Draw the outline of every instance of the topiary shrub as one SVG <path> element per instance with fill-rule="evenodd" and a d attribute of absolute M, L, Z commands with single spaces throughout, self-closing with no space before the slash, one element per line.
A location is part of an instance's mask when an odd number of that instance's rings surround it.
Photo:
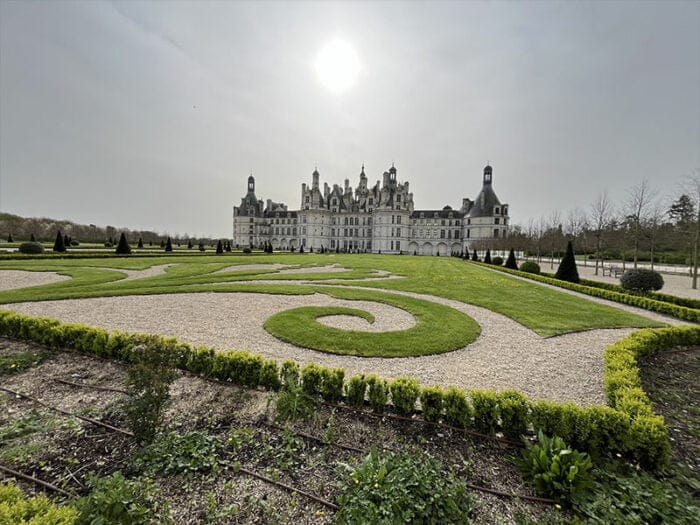
<path fill-rule="evenodd" d="M 66 246 L 66 242 L 65 244 L 64 238 L 60 231 L 58 231 L 57 234 L 55 242 L 53 247 L 53 251 L 56 252 L 62 253 L 67 251 Z"/>
<path fill-rule="evenodd" d="M 343 368 L 336 368 L 332 369 L 326 368 L 322 368 L 322 374 L 321 393 L 324 400 L 328 402 L 338 402 L 342 397 L 345 372 Z"/>
<path fill-rule="evenodd" d="M 580 281 L 577 269 L 572 243 L 570 240 L 567 244 L 566 253 L 561 262 L 554 278 L 570 282 L 577 283 Z"/>
<path fill-rule="evenodd" d="M 472 257 L 472 261 L 478 261 L 480 260 L 477 253 L 476 249 L 474 249 L 473 252 Z"/>
<path fill-rule="evenodd" d="M 502 257 L 498 256 L 493 257 L 491 264 L 498 266 L 502 266 L 504 261 Z"/>
<path fill-rule="evenodd" d="M 365 397 L 367 389 L 367 381 L 363 373 L 351 377 L 345 386 L 347 399 L 348 403 L 352 406 L 359 408 L 363 407 L 365 401 Z"/>
<path fill-rule="evenodd" d="M 397 378 L 390 383 L 390 387 L 392 403 L 398 414 L 409 415 L 414 411 L 416 402 L 420 393 L 419 381 L 415 378 Z"/>
<path fill-rule="evenodd" d="M 505 265 L 505 267 L 510 269 L 517 270 L 518 268 L 514 250 L 515 249 L 511 248 L 507 259 Z"/>
<path fill-rule="evenodd" d="M 242 250 L 244 254 L 249 254 L 251 253 L 251 249 L 248 247 L 244 247 L 246 248 L 242 248 L 244 249 Z M 199 248 L 204 248 L 202 247 L 201 247 Z"/>
<path fill-rule="evenodd" d="M 168 237 L 165 245 L 164 250 L 166 252 L 171 252 L 173 251 L 172 242 L 170 237 Z"/>
<path fill-rule="evenodd" d="M 302 379 L 302 388 L 305 393 L 311 396 L 316 396 L 321 393 L 321 387 L 323 379 L 323 368 L 312 362 L 303 367 L 301 375 Z"/>
<path fill-rule="evenodd" d="M 656 291 L 660 290 L 664 284 L 663 278 L 660 273 L 651 270 L 643 269 L 632 269 L 627 271 L 620 277 L 620 282 L 622 287 L 627 290 L 631 290 L 644 293 L 651 291 L 651 290 Z"/>
<path fill-rule="evenodd" d="M 537 263 L 530 261 L 524 261 L 520 266 L 519 270 L 528 273 L 536 274 L 540 274 L 540 267 Z"/>
<path fill-rule="evenodd" d="M 443 403 L 445 414 L 445 422 L 450 425 L 459 428 L 465 428 L 470 426 L 473 414 L 473 410 L 468 401 L 464 391 L 454 386 L 450 386 L 445 391 L 443 395 Z"/>
<path fill-rule="evenodd" d="M 488 434 L 494 433 L 498 422 L 498 399 L 494 391 L 490 390 L 473 390 L 470 392 L 474 411 L 474 422 L 476 430 L 481 433 Z"/>
<path fill-rule="evenodd" d="M 124 255 L 132 252 L 125 235 L 122 231 L 115 253 L 120 254 Z"/>
<path fill-rule="evenodd" d="M 528 424 L 528 417 L 529 403 L 526 397 L 520 392 L 513 390 L 504 390 L 498 394 L 498 401 L 501 420 L 501 427 L 505 436 L 513 439 L 517 439 L 521 436 L 526 433 Z"/>
<path fill-rule="evenodd" d="M 223 244 L 222 244 L 221 240 L 218 240 L 217 246 L 216 249 L 216 254 L 223 254 L 224 252 Z"/>
<path fill-rule="evenodd" d="M 369 399 L 369 403 L 373 411 L 380 413 L 384 411 L 386 405 L 388 400 L 388 396 L 389 388 L 386 380 L 378 378 L 376 375 L 372 374 L 367 377 L 367 381 L 369 389 L 368 397 Z"/>
<path fill-rule="evenodd" d="M 492 263 L 491 258 L 490 249 L 487 249 L 486 253 L 484 257 L 484 263 L 489 264 L 491 264 Z"/>
<path fill-rule="evenodd" d="M 143 241 L 141 237 L 139 237 L 138 244 L 137 243 L 137 248 L 142 249 L 144 248 Z"/>
<path fill-rule="evenodd" d="M 18 249 L 19 252 L 25 254 L 39 254 L 44 253 L 44 248 L 39 242 L 33 242 L 25 242 L 21 244 Z"/>
<path fill-rule="evenodd" d="M 443 395 L 441 387 L 436 385 L 432 387 L 424 387 L 421 391 L 420 397 L 424 420 L 428 421 L 437 422 L 441 418 L 443 406 Z"/>

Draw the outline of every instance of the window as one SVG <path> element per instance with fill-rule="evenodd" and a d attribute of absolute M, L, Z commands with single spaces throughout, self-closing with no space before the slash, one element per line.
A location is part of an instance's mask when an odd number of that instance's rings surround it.
<path fill-rule="evenodd" d="M 367 224 L 371 226 L 372 222 L 372 218 L 370 217 L 368 217 L 368 220 Z"/>
<path fill-rule="evenodd" d="M 335 228 L 332 228 L 331 232 L 331 236 L 333 236 L 334 238 L 335 234 Z"/>
<path fill-rule="evenodd" d="M 399 193 L 396 197 L 396 202 L 399 203 L 401 202 L 401 196 Z"/>
<path fill-rule="evenodd" d="M 460 232 L 459 230 L 455 230 L 454 233 L 454 237 L 455 239 L 459 239 L 460 237 Z"/>
<path fill-rule="evenodd" d="M 394 248 L 394 241 L 391 241 L 391 249 L 393 252 Z"/>
<path fill-rule="evenodd" d="M 331 248 L 335 248 L 335 241 L 333 238 L 331 241 Z"/>
<path fill-rule="evenodd" d="M 393 215 L 392 214 L 391 219 L 392 224 L 395 224 L 395 216 Z"/>
<path fill-rule="evenodd" d="M 470 238 L 470 229 L 467 229 L 467 238 Z"/>
<path fill-rule="evenodd" d="M 451 236 L 452 232 L 453 231 L 449 230 L 447 232 L 448 235 L 448 239 L 451 239 Z"/>
<path fill-rule="evenodd" d="M 397 224 L 401 224 L 401 216 L 397 216 Z"/>
<path fill-rule="evenodd" d="M 495 213 L 497 216 L 500 212 L 500 209 L 501 208 L 497 207 L 495 209 Z"/>
<path fill-rule="evenodd" d="M 373 198 L 369 198 L 369 205 L 373 205 Z"/>
<path fill-rule="evenodd" d="M 467 219 L 467 224 L 470 225 L 471 224 L 470 219 Z"/>
<path fill-rule="evenodd" d="M 503 215 L 508 215 L 508 212 L 507 207 L 504 207 L 503 210 Z"/>
<path fill-rule="evenodd" d="M 336 206 L 338 203 L 336 198 L 333 198 L 332 201 L 332 205 Z"/>
<path fill-rule="evenodd" d="M 443 239 L 445 238 L 445 230 L 440 230 L 440 238 Z"/>
<path fill-rule="evenodd" d="M 400 241 L 396 241 L 395 245 L 395 249 L 398 251 L 400 251 Z"/>
<path fill-rule="evenodd" d="M 498 238 L 499 236 L 499 231 L 498 229 L 494 229 L 494 238 Z"/>
<path fill-rule="evenodd" d="M 335 225 L 336 223 L 336 219 L 334 216 L 332 219 L 332 224 Z"/>
<path fill-rule="evenodd" d="M 498 225 L 499 223 L 499 219 L 497 216 L 494 220 L 494 224 Z"/>
<path fill-rule="evenodd" d="M 401 228 L 396 228 L 396 236 L 399 237 L 401 236 Z"/>
<path fill-rule="evenodd" d="M 456 226 L 459 226 L 460 225 L 460 221 L 458 220 L 456 220 L 455 223 Z"/>
<path fill-rule="evenodd" d="M 297 235 L 297 229 L 295 226 L 292 231 L 292 235 L 295 236 Z"/>
<path fill-rule="evenodd" d="M 360 236 L 358 235 L 359 229 L 357 228 L 356 227 L 354 231 L 355 237 L 356 237 Z"/>

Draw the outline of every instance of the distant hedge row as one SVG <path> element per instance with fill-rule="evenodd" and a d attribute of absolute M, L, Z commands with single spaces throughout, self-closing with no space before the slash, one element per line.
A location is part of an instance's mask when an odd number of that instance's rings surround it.
<path fill-rule="evenodd" d="M 700 344 L 700 327 L 681 327 L 639 331 L 609 347 L 605 356 L 605 391 L 611 406 L 581 407 L 575 404 L 546 401 L 530 401 L 518 391 L 464 390 L 453 387 L 420 387 L 416 378 L 400 378 L 390 381 L 371 375 L 357 375 L 346 379 L 344 369 L 331 369 L 311 363 L 302 368 L 294 361 L 279 362 L 242 351 L 218 351 L 206 346 L 195 347 L 172 338 L 114 331 L 0 310 L 0 335 L 29 340 L 54 348 L 69 348 L 103 357 L 129 362 L 134 359 L 133 348 L 141 344 L 169 353 L 178 368 L 227 382 L 272 390 L 279 390 L 285 381 L 297 381 L 308 394 L 333 402 L 342 401 L 359 408 L 369 405 L 376 413 L 391 408 L 400 414 L 410 415 L 415 412 L 419 401 L 424 419 L 491 434 L 500 431 L 511 439 L 541 429 L 547 434 L 558 435 L 574 447 L 598 456 L 620 453 L 650 469 L 660 468 L 667 464 L 670 454 L 669 435 L 662 417 L 654 414 L 649 400 L 640 385 L 636 359 L 642 355 L 674 346 Z"/>
<path fill-rule="evenodd" d="M 684 299 L 658 293 L 653 293 L 648 296 L 643 296 L 630 293 L 615 285 L 603 283 L 588 284 L 592 282 L 583 280 L 579 283 L 572 283 L 544 275 L 540 275 L 489 265 L 488 268 L 563 288 L 612 301 L 637 307 L 693 322 L 700 322 L 700 308 L 684 306 L 666 301 L 660 298 L 673 298 L 675 303 L 694 304 L 698 303 L 690 298 L 687 303 Z"/>

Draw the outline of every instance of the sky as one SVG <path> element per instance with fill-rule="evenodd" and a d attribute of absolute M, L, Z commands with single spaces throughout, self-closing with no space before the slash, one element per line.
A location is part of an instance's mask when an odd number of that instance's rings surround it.
<path fill-rule="evenodd" d="M 0 0 L 0 212 L 182 234 L 231 237 L 232 208 L 245 195 L 247 176 L 255 175 L 257 196 L 299 208 L 301 187 L 317 166 L 323 182 L 357 185 L 362 163 L 371 183 L 395 162 L 399 180 L 410 182 L 416 208 L 460 207 L 462 197 L 474 198 L 480 190 L 484 165 L 491 162 L 495 190 L 516 225 L 578 207 L 586 210 L 603 190 L 621 207 L 630 189 L 645 179 L 665 203 L 679 195 L 681 179 L 700 167 L 700 2 L 311 2 L 15 2 Z M 340 40 L 356 52 L 359 70 L 355 84 L 339 94 L 325 86 L 314 64 L 327 43 Z"/>

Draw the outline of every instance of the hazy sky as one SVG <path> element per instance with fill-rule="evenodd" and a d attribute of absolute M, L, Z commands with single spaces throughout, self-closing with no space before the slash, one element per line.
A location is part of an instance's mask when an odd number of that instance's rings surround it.
<path fill-rule="evenodd" d="M 0 211 L 170 232 L 230 236 L 232 208 L 245 193 L 248 174 L 255 174 L 258 198 L 279 200 L 298 210 L 301 182 L 309 182 L 315 165 L 329 185 L 349 178 L 355 187 L 362 162 L 372 182 L 395 161 L 399 179 L 410 182 L 417 208 L 459 207 L 462 197 L 474 198 L 480 189 L 482 168 L 489 160 L 494 168 L 494 187 L 501 200 L 509 203 L 513 222 L 521 224 L 557 209 L 586 208 L 605 187 L 615 202 L 621 202 L 631 186 L 645 178 L 664 195 L 674 193 L 681 178 L 700 165 L 700 2 L 420 3 L 124 2 L 0 2 Z M 338 96 L 322 85 L 313 64 L 324 45 L 338 37 L 356 49 L 361 68 L 357 84 Z"/>

